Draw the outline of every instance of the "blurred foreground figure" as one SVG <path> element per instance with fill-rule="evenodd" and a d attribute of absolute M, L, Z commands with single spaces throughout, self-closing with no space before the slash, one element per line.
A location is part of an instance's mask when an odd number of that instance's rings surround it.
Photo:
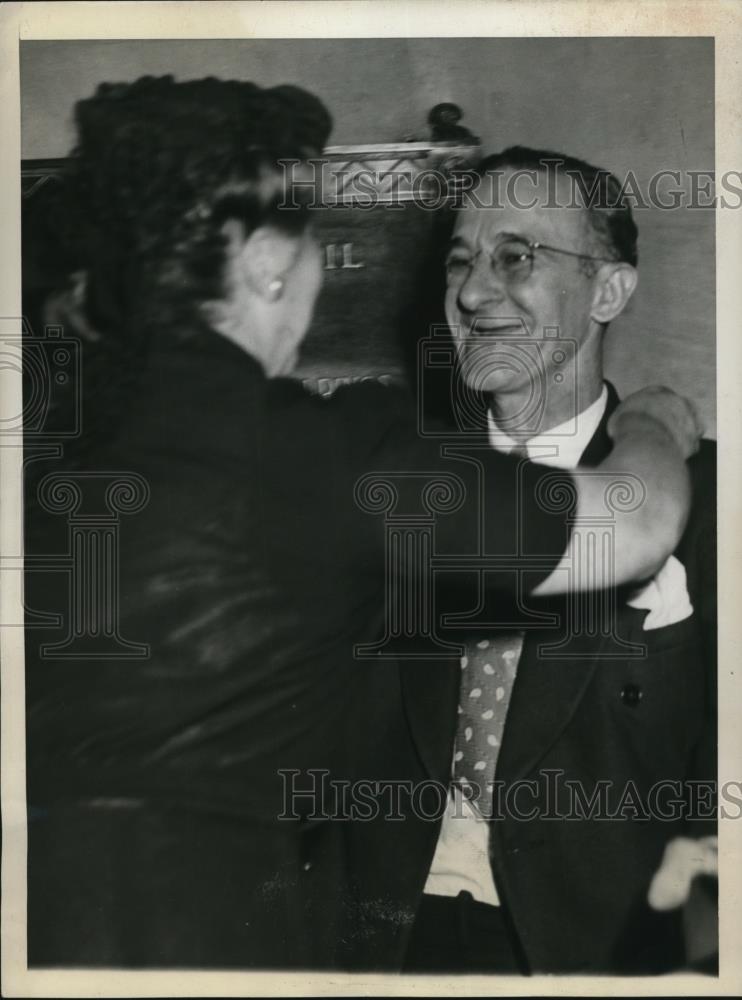
<path fill-rule="evenodd" d="M 384 609 L 385 540 L 383 519 L 362 511 L 353 498 L 355 485 L 364 473 L 456 474 L 463 502 L 438 520 L 437 539 L 450 547 L 483 519 L 486 552 L 511 552 L 520 517 L 528 523 L 526 554 L 538 558 L 528 584 L 546 594 L 566 587 L 569 575 L 553 571 L 565 559 L 581 573 L 580 521 L 602 506 L 601 485 L 492 453 L 476 465 L 440 457 L 438 446 L 420 438 L 407 395 L 377 386 L 348 389 L 327 400 L 308 396 L 290 374 L 321 283 L 320 252 L 310 232 L 306 185 L 291 193 L 279 161 L 320 155 L 331 120 L 318 100 L 295 88 L 205 80 L 179 84 L 167 78 L 102 88 L 77 106 L 78 143 L 68 177 L 70 261 L 78 295 L 83 274 L 86 331 L 98 363 L 83 370 L 84 450 L 70 475 L 42 478 L 27 517 L 27 607 L 60 615 L 60 628 L 42 627 L 29 615 L 26 644 L 29 838 L 29 962 L 31 966 L 205 967 L 327 967 L 335 964 L 345 886 L 345 822 L 335 822 L 332 798 L 285 801 L 283 772 L 326 768 L 335 779 L 352 778 L 357 732 L 353 724 L 359 677 L 375 668 L 353 662 L 354 644 L 376 638 Z M 604 472 L 642 477 L 647 502 L 617 519 L 617 557 L 591 566 L 596 579 L 640 577 L 655 570 L 676 543 L 686 516 L 689 492 L 684 458 L 694 450 L 698 432 L 691 409 L 673 394 L 659 392 L 631 402 L 612 424 L 615 446 Z M 102 507 L 121 512 L 115 539 L 102 540 L 119 569 L 95 577 L 84 553 L 73 548 L 73 577 L 44 568 L 44 559 L 64 553 L 82 518 Z M 547 478 L 551 489 L 573 491 L 578 521 L 533 499 Z M 514 574 L 497 587 L 512 592 L 519 583 Z"/>

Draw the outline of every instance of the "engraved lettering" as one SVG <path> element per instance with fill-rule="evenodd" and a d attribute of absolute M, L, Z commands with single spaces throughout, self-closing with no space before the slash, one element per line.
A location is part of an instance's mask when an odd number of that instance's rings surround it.
<path fill-rule="evenodd" d="M 365 267 L 364 263 L 353 259 L 353 243 L 345 243 L 341 245 L 331 243 L 325 245 L 325 270 L 338 269 L 360 269 Z"/>

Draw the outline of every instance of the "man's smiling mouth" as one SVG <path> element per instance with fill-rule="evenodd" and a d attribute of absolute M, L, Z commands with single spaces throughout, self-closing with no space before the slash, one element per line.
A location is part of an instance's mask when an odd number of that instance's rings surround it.
<path fill-rule="evenodd" d="M 523 320 L 513 318 L 501 319 L 482 317 L 474 317 L 466 326 L 468 334 L 473 337 L 482 336 L 490 337 L 494 335 L 501 336 L 511 336 L 515 335 L 528 336 L 528 331 Z"/>

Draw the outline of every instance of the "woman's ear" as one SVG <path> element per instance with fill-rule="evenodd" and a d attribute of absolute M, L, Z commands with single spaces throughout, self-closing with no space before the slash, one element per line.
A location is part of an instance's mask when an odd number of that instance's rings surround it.
<path fill-rule="evenodd" d="M 275 302 L 282 296 L 284 287 L 285 276 L 293 264 L 296 254 L 295 240 L 276 229 L 266 226 L 255 229 L 245 239 L 243 226 L 235 220 L 230 220 L 225 226 L 225 232 L 230 242 L 230 249 L 237 254 L 238 272 L 253 293 L 266 302 Z"/>
<path fill-rule="evenodd" d="M 638 278 L 637 270 L 628 263 L 610 264 L 601 267 L 596 277 L 595 295 L 593 301 L 591 315 L 592 319 L 601 324 L 606 324 L 613 320 L 623 311 L 635 289 Z"/>

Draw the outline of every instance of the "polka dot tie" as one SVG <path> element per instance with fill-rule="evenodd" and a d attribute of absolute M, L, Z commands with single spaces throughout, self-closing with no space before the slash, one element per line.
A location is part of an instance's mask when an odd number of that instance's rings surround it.
<path fill-rule="evenodd" d="M 507 711 L 525 635 L 520 631 L 466 645 L 466 654 L 461 659 L 461 680 L 458 713 L 458 723 L 453 772 L 454 780 L 477 806 L 484 817 L 492 813 L 492 789 L 497 759 L 503 735 Z"/>
<path fill-rule="evenodd" d="M 491 816 L 493 795 L 492 786 L 510 698 L 523 645 L 524 632 L 513 631 L 466 644 L 465 654 L 461 659 L 461 679 L 458 712 L 458 724 L 454 758 L 453 779 L 476 805 L 483 816 Z M 518 445 L 510 452 L 520 458 L 529 458 L 525 445 Z"/>

